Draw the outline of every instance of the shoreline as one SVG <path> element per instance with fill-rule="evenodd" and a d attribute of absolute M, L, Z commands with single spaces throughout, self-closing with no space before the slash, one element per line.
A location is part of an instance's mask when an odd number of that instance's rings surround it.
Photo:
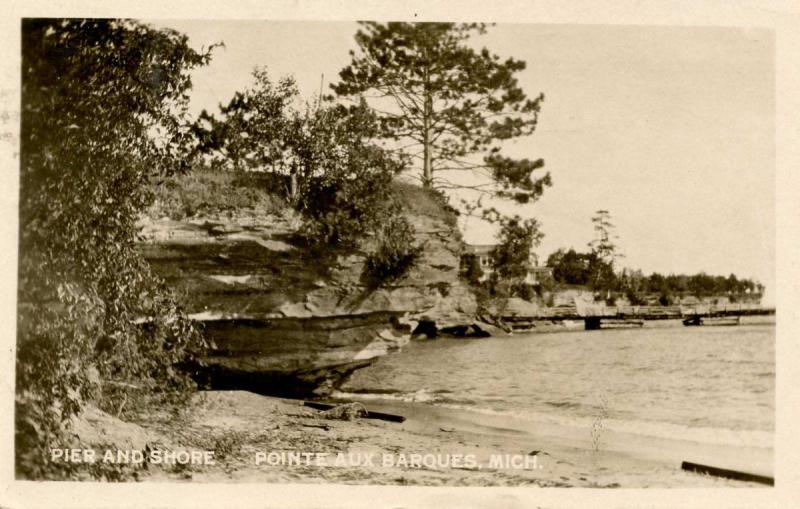
<path fill-rule="evenodd" d="M 504 416 L 486 416 L 467 411 L 412 403 L 367 401 L 368 410 L 400 414 L 407 418 L 403 424 L 362 418 L 348 421 L 325 419 L 320 412 L 303 406 L 302 401 L 263 396 L 243 391 L 209 391 L 196 394 L 186 413 L 175 420 L 162 415 L 143 419 L 136 424 L 125 423 L 106 415 L 78 433 L 86 443 L 110 443 L 117 447 L 152 447 L 156 443 L 168 448 L 214 452 L 214 464 L 159 466 L 140 470 L 138 478 L 145 481 L 176 481 L 281 483 L 285 482 L 441 486 L 511 486 L 635 488 L 652 487 L 759 487 L 763 485 L 681 471 L 679 460 L 689 460 L 726 468 L 739 468 L 747 463 L 771 470 L 772 450 L 714 446 L 701 447 L 698 443 L 653 439 L 603 430 L 595 447 L 591 430 L 520 421 Z M 268 464 L 265 458 L 288 452 L 327 454 L 326 464 L 287 463 L 286 459 Z M 464 464 L 463 457 L 472 457 L 480 468 Z M 343 464 L 333 465 L 336 457 L 346 458 Z M 497 458 L 511 458 L 502 466 Z M 259 452 L 262 462 L 256 465 Z"/>
<path fill-rule="evenodd" d="M 600 430 L 593 430 L 591 426 L 564 425 L 556 422 L 533 421 L 503 414 L 490 414 L 474 411 L 414 403 L 370 400 L 370 408 L 383 412 L 394 412 L 408 416 L 412 424 L 430 432 L 439 424 L 450 425 L 455 431 L 470 436 L 482 445 L 481 437 L 491 440 L 503 449 L 524 451 L 538 444 L 597 467 L 595 474 L 616 468 L 621 475 L 640 475 L 633 467 L 660 468 L 666 475 L 671 468 L 679 473 L 682 460 L 711 465 L 771 477 L 773 473 L 773 448 L 758 446 L 736 446 L 729 443 L 705 443 L 686 438 L 682 439 L 667 438 L 615 430 L 598 420 Z M 625 468 L 613 466 L 618 460 Z"/>

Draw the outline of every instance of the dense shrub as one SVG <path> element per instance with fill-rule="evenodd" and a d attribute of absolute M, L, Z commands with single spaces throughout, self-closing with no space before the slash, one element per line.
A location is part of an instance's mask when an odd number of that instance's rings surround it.
<path fill-rule="evenodd" d="M 530 300 L 534 297 L 533 288 L 524 282 L 531 266 L 531 251 L 540 241 L 542 235 L 535 220 L 515 216 L 510 218 L 500 218 L 500 243 L 495 246 L 491 253 L 492 263 L 494 270 L 485 283 L 490 294 L 498 296 L 512 296 Z"/>
<path fill-rule="evenodd" d="M 238 171 L 252 170 L 287 175 L 292 171 L 293 161 L 290 156 L 296 136 L 302 134 L 299 130 L 301 117 L 295 108 L 298 101 L 298 89 L 293 77 L 284 77 L 275 82 L 271 79 L 266 68 L 256 68 L 253 72 L 254 85 L 247 89 L 236 92 L 227 105 L 220 105 L 220 118 L 204 110 L 193 127 L 193 132 L 199 140 L 198 150 L 211 158 L 216 166 L 229 170 Z"/>
<path fill-rule="evenodd" d="M 414 264 L 422 248 L 414 245 L 414 234 L 413 229 L 403 215 L 397 214 L 390 216 L 389 220 L 380 227 L 376 236 L 376 249 L 367 255 L 364 271 L 367 280 L 373 285 L 378 285 L 394 281 L 403 277 Z"/>
<path fill-rule="evenodd" d="M 257 173 L 271 176 L 270 192 L 276 192 L 306 220 L 301 232 L 306 241 L 318 252 L 324 253 L 333 248 L 353 248 L 366 234 L 376 232 L 391 214 L 393 178 L 405 168 L 406 161 L 372 142 L 378 127 L 375 115 L 363 102 L 350 107 L 321 102 L 299 108 L 297 87 L 291 78 L 284 78 L 275 83 L 264 69 L 256 69 L 253 74 L 254 84 L 248 89 L 236 93 L 229 103 L 221 108 L 220 119 L 205 111 L 194 127 L 202 150 L 206 155 L 220 159 L 223 165 L 245 175 Z"/>
<path fill-rule="evenodd" d="M 151 179 L 179 167 L 191 151 L 183 118 L 190 81 L 186 70 L 207 63 L 209 56 L 189 49 L 186 37 L 169 30 L 158 31 L 129 20 L 23 20 L 22 35 L 22 100 L 19 293 L 16 386 L 16 475 L 29 478 L 60 477 L 70 473 L 46 461 L 48 447 L 69 446 L 65 431 L 71 419 L 89 399 L 117 415 L 127 415 L 151 400 L 174 401 L 193 385 L 187 373 L 180 370 L 205 343 L 134 249 L 135 222 L 152 198 L 146 187 Z"/>
<path fill-rule="evenodd" d="M 303 122 L 308 128 L 302 129 L 303 137 L 296 139 L 296 182 L 294 196 L 289 198 L 307 220 L 305 231 L 310 242 L 317 245 L 335 247 L 355 246 L 366 233 L 376 231 L 389 216 L 396 213 L 391 206 L 391 185 L 393 177 L 402 169 L 403 163 L 393 158 L 391 153 L 371 144 L 369 139 L 374 129 L 374 119 L 367 108 L 334 106 L 309 113 Z"/>
<path fill-rule="evenodd" d="M 527 301 L 532 301 L 538 295 L 533 285 L 522 282 L 513 286 L 511 293 Z"/>

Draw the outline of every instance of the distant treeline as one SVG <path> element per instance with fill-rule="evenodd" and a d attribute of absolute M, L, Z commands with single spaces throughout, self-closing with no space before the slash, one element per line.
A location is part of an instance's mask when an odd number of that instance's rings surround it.
<path fill-rule="evenodd" d="M 631 271 L 626 269 L 616 272 L 610 263 L 602 259 L 594 252 L 583 253 L 572 250 L 559 249 L 548 257 L 546 265 L 553 269 L 553 282 L 557 284 L 585 286 L 596 292 L 606 294 L 613 300 L 623 296 L 635 305 L 645 304 L 654 299 L 665 305 L 673 304 L 685 297 L 692 296 L 699 299 L 724 296 L 734 303 L 748 295 L 753 297 L 763 294 L 764 287 L 761 283 L 748 279 L 740 279 L 734 274 L 723 276 L 700 273 L 691 275 L 679 274 L 664 275 L 657 273 L 646 275 L 640 270 Z"/>

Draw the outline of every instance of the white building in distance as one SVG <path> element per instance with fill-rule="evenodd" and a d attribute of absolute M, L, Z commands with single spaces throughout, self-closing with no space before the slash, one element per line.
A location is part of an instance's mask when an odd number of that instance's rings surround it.
<path fill-rule="evenodd" d="M 493 266 L 491 254 L 497 244 L 466 244 L 465 255 L 475 255 L 483 274 L 480 280 L 485 281 L 494 270 Z M 541 282 L 548 278 L 552 278 L 552 268 L 538 266 L 538 258 L 532 251 L 529 256 L 529 265 L 525 283 L 535 286 L 541 284 Z"/>

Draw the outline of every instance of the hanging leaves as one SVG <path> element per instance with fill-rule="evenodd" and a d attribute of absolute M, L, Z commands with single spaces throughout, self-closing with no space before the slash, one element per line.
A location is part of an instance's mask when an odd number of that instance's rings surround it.
<path fill-rule="evenodd" d="M 188 46 L 186 36 L 171 30 L 156 30 L 131 20 L 55 19 L 25 19 L 22 28 L 22 83 L 19 304 L 19 326 L 17 372 L 17 474 L 37 476 L 47 469 L 41 452 L 86 399 L 97 399 L 103 407 L 116 412 L 136 407 L 132 402 L 150 396 L 177 394 L 192 384 L 186 374 L 173 369 L 204 347 L 202 340 L 134 249 L 137 219 L 150 201 L 149 178 L 182 170 L 194 148 L 186 117 L 187 93 L 191 86 L 188 69 L 208 63 L 210 53 L 198 53 Z M 136 385 L 144 390 L 131 392 L 126 387 Z M 136 382 L 113 385 L 108 381 Z"/>

